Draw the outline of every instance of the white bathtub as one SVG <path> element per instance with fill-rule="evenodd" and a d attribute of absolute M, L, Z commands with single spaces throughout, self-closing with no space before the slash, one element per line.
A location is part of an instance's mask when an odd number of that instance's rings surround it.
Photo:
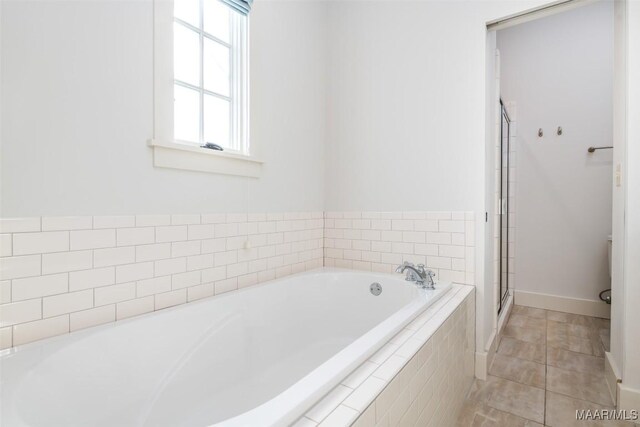
<path fill-rule="evenodd" d="M 237 292 L 94 328 L 4 351 L 0 359 L 1 410 L 0 423 L 3 427 L 28 426 L 284 426 L 293 422 L 412 319 L 447 291 L 451 285 L 440 283 L 435 291 L 422 290 L 398 276 L 333 269 L 321 269 L 280 279 Z M 383 290 L 378 297 L 369 292 L 371 282 L 380 282 Z"/>

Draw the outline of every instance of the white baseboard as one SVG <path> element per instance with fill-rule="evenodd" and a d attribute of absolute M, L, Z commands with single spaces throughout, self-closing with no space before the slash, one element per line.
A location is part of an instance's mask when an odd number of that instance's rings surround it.
<path fill-rule="evenodd" d="M 617 409 L 621 410 L 625 410 L 629 412 L 634 411 L 640 411 L 640 390 L 629 388 L 624 385 L 624 383 L 618 383 L 618 402 Z M 635 424 L 640 424 L 640 418 L 632 422 L 637 423 Z"/>
<path fill-rule="evenodd" d="M 488 356 L 487 352 L 475 352 L 475 376 L 479 379 L 485 381 L 487 377 L 488 368 L 487 363 Z"/>
<path fill-rule="evenodd" d="M 531 307 L 590 316 L 604 318 L 610 318 L 610 305 L 600 301 L 566 297 L 554 295 L 530 292 L 515 290 L 514 297 L 515 304 Z"/>
<path fill-rule="evenodd" d="M 610 352 L 605 352 L 605 379 L 611 396 L 615 406 L 617 406 L 617 399 L 618 385 L 620 382 L 621 377 L 620 372 Z"/>
<path fill-rule="evenodd" d="M 486 380 L 490 366 L 496 353 L 498 341 L 495 331 L 493 331 L 486 344 L 487 351 L 483 352 L 476 352 L 476 361 L 475 365 L 476 369 L 476 378 L 483 380 Z"/>

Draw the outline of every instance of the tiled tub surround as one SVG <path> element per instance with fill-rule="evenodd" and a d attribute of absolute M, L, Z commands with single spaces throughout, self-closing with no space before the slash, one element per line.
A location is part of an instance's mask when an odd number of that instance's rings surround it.
<path fill-rule="evenodd" d="M 167 215 L 60 217 L 38 217 L 0 220 L 0 349 L 6 348 L 88 327 L 110 322 L 223 293 L 294 273 L 323 266 L 323 212 L 307 213 Z"/>
<path fill-rule="evenodd" d="M 474 212 L 326 212 L 325 217 L 325 265 L 362 270 L 384 272 L 393 272 L 398 265 L 405 261 L 424 264 L 437 273 L 437 279 L 467 284 L 474 284 L 475 244 Z"/>
<path fill-rule="evenodd" d="M 453 289 L 430 307 L 393 338 L 384 347 L 352 373 L 295 423 L 294 427 L 337 427 L 353 425 L 359 427 L 380 427 L 405 426 L 438 427 L 454 425 L 474 376 L 475 304 L 475 291 L 471 286 L 454 285 Z"/>

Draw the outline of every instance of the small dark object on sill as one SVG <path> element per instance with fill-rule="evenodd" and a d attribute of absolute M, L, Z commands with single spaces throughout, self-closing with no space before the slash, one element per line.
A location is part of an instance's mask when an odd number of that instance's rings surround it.
<path fill-rule="evenodd" d="M 220 151 L 224 151 L 224 148 L 217 144 L 209 142 L 208 142 L 203 145 L 201 145 L 201 148 L 203 148 L 215 150 Z"/>

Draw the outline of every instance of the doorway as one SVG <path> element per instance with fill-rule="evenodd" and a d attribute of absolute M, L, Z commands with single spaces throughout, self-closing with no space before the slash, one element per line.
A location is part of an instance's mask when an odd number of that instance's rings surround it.
<path fill-rule="evenodd" d="M 507 289 L 513 293 L 516 304 L 595 317 L 609 317 L 610 306 L 600 300 L 599 293 L 611 287 L 607 245 L 612 228 L 613 151 L 613 3 L 598 1 L 578 8 L 498 31 L 496 44 L 499 52 L 500 136 L 500 199 L 498 204 L 500 244 L 500 300 Z M 510 144 L 517 146 L 517 156 L 511 157 Z M 517 122 L 516 138 L 512 140 L 514 116 Z M 510 203 L 510 193 L 514 193 L 517 210 Z M 513 245 L 509 245 L 514 233 L 518 236 Z"/>
<path fill-rule="evenodd" d="M 628 323 L 628 313 L 629 277 L 629 260 L 630 198 L 632 159 L 628 142 L 637 130 L 627 119 L 637 100 L 630 77 L 638 62 L 629 62 L 636 52 L 633 34 L 637 34 L 638 8 L 627 0 L 614 1 L 613 82 L 613 143 L 609 145 L 603 137 L 597 144 L 585 144 L 580 150 L 586 155 L 590 146 L 603 146 L 602 150 L 593 151 L 592 163 L 604 160 L 612 166 L 611 178 L 613 182 L 611 227 L 612 243 L 610 279 L 611 295 L 610 306 L 598 305 L 610 311 L 611 321 L 603 319 L 607 333 L 610 329 L 609 350 L 605 355 L 606 382 L 615 404 L 625 406 L 622 401 L 629 402 L 632 395 L 627 391 L 638 387 L 622 386 L 629 381 L 624 379 L 622 361 L 628 354 L 634 354 L 623 326 Z M 501 295 L 500 281 L 502 276 L 499 232 L 502 227 L 498 199 L 501 180 L 500 107 L 500 66 L 494 67 L 494 55 L 499 64 L 500 56 L 497 50 L 497 31 L 582 8 L 600 2 L 587 2 L 580 0 L 570 0 L 549 4 L 487 22 L 486 136 L 485 203 L 486 234 L 484 257 L 484 291 L 488 298 L 483 298 L 485 310 L 479 316 L 481 334 L 478 343 L 485 343 L 476 368 L 478 378 L 486 379 L 493 358 L 501 342 L 501 336 L 510 314 L 523 299 L 517 296 L 521 283 L 515 273 L 521 269 L 518 263 L 507 264 L 508 298 L 500 309 Z M 563 318 L 572 320 L 574 325 L 581 316 L 575 313 L 593 311 L 595 292 L 589 292 L 588 301 L 568 301 L 553 295 L 545 301 L 553 306 L 546 311 L 569 313 Z M 519 139 L 525 134 L 519 120 L 522 112 L 521 108 L 511 110 L 507 100 L 507 110 L 512 121 L 511 133 L 517 135 L 509 143 L 519 151 L 508 160 L 519 168 L 521 143 Z M 544 136 L 550 136 L 549 132 L 557 132 L 562 125 L 545 128 Z M 531 306 L 546 308 L 542 301 L 529 299 Z M 538 271 L 541 283 L 550 274 L 546 271 Z M 607 250 L 607 235 L 600 247 L 604 254 Z M 598 257 L 598 264 L 607 266 L 606 257 Z M 507 248 L 507 254 L 521 255 L 519 250 L 511 251 Z M 524 208 L 518 203 L 517 209 L 510 205 L 510 212 Z M 512 222 L 507 218 L 509 226 L 520 224 L 518 220 Z M 592 92 L 592 100 L 604 99 Z M 572 56 L 575 52 L 569 48 L 565 53 Z M 515 233 L 508 232 L 509 238 L 514 239 Z M 589 183 L 583 183 L 583 188 L 590 189 Z M 518 232 L 518 240 L 524 237 Z M 576 255 L 569 251 L 568 257 Z M 624 390 L 626 398 L 621 398 Z M 598 312 L 597 318 L 603 318 Z"/>

